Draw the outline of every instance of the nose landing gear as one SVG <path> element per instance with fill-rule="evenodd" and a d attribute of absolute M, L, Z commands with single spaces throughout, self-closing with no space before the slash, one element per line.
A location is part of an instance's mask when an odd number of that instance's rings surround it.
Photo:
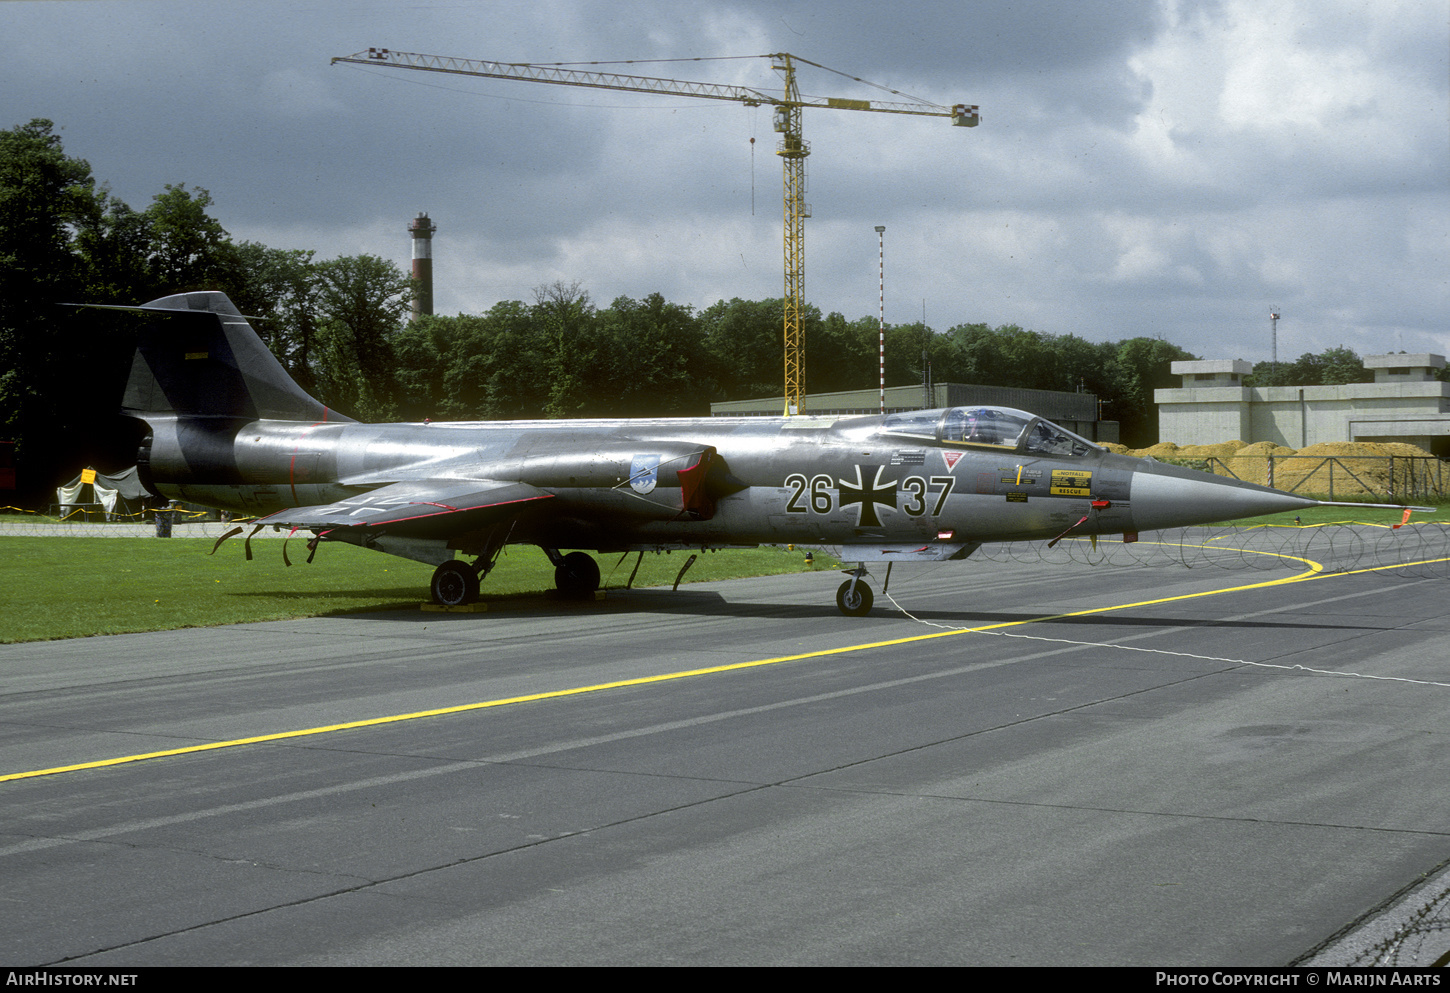
<path fill-rule="evenodd" d="M 874 600 L 874 596 L 870 588 L 864 581 L 867 571 L 862 563 L 858 563 L 857 569 L 845 571 L 853 577 L 843 583 L 838 589 L 836 599 L 839 610 L 846 616 L 858 617 L 867 615 L 871 610 Z"/>

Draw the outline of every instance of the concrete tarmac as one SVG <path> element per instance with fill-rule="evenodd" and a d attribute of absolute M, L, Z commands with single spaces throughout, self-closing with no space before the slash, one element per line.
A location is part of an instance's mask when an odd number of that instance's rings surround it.
<path fill-rule="evenodd" d="M 831 573 L 617 593 L 590 604 L 536 600 L 481 614 L 387 613 L 0 647 L 0 778 L 0 817 L 0 961 L 7 965 L 298 964 L 631 964 L 1281 965 L 1302 961 L 1431 963 L 1450 946 L 1421 916 L 1370 942 L 1342 943 L 1406 893 L 1432 902 L 1445 883 L 1422 887 L 1450 858 L 1444 767 L 1450 718 L 1450 633 L 1445 580 L 1374 571 L 1257 585 L 1297 575 L 1165 566 L 1110 568 L 969 561 L 894 573 L 887 598 L 863 620 L 838 615 Z"/>

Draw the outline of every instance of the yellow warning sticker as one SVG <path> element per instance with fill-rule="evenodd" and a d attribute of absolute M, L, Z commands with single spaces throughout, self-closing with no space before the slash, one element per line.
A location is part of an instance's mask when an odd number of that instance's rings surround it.
<path fill-rule="evenodd" d="M 1053 469 L 1051 475 L 1049 493 L 1056 496 L 1085 497 L 1090 497 L 1092 472 L 1088 470 L 1069 470 Z"/>

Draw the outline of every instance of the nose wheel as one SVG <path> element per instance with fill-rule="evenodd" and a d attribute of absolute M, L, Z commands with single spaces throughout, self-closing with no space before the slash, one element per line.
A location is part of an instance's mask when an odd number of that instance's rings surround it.
<path fill-rule="evenodd" d="M 864 581 L 865 572 L 863 568 L 838 588 L 836 599 L 839 610 L 846 616 L 858 617 L 867 615 L 872 608 L 874 596 L 870 588 Z"/>

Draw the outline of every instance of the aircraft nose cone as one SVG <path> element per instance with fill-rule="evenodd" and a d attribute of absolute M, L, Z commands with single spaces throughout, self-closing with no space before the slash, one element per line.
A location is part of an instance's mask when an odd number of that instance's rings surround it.
<path fill-rule="evenodd" d="M 1130 498 L 1133 523 L 1138 530 L 1147 531 L 1209 523 L 1313 507 L 1318 502 L 1258 485 L 1173 466 L 1152 465 L 1134 472 L 1130 486 Z"/>

